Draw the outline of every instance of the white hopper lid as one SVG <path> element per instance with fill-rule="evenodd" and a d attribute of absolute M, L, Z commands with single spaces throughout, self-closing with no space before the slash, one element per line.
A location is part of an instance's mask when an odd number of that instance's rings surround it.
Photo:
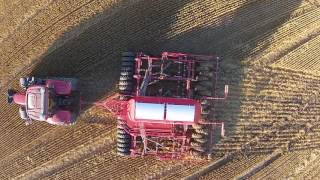
<path fill-rule="evenodd" d="M 135 104 L 135 119 L 153 120 L 164 120 L 164 113 L 165 105 L 163 104 L 145 103 L 137 102 Z"/>
<path fill-rule="evenodd" d="M 166 119 L 172 121 L 182 121 L 193 122 L 195 118 L 195 106 L 193 105 L 177 105 L 167 104 L 167 106 Z"/>
<path fill-rule="evenodd" d="M 162 120 L 175 121 L 194 122 L 195 118 L 195 105 L 182 105 L 166 104 L 146 103 L 139 102 L 135 102 L 135 119 L 148 120 Z M 163 118 L 166 117 L 165 119 Z"/>

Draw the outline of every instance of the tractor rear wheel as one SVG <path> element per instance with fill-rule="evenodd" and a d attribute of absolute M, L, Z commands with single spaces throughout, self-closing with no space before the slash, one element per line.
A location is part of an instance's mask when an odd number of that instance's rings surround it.
<path fill-rule="evenodd" d="M 131 138 L 130 134 L 125 131 L 125 126 L 124 122 L 120 119 L 118 119 L 117 132 L 117 151 L 118 155 L 125 156 L 130 155 L 131 142 Z"/>

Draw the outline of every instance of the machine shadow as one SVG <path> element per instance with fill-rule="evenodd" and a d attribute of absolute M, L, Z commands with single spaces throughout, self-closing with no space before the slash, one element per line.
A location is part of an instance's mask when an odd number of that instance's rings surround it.
<path fill-rule="evenodd" d="M 216 120 L 225 122 L 225 126 L 226 136 L 235 134 L 237 125 L 240 120 L 241 106 L 243 101 L 246 97 L 243 87 L 244 79 L 249 69 L 253 67 L 252 65 L 257 58 L 251 58 L 250 62 L 247 61 L 248 58 L 257 56 L 270 46 L 270 42 L 273 34 L 286 22 L 292 18 L 292 13 L 301 5 L 301 0 L 290 1 L 290 0 L 283 1 L 266 3 L 266 1 L 260 2 L 249 2 L 236 10 L 232 13 L 226 13 L 220 16 L 221 21 L 216 25 L 209 25 L 201 28 L 195 28 L 189 31 L 179 35 L 170 40 L 164 47 L 169 50 L 190 52 L 204 54 L 215 54 L 223 58 L 220 70 L 217 91 L 218 96 L 222 97 L 225 83 L 229 85 L 229 98 L 225 101 L 216 101 L 214 105 Z M 257 85 L 255 93 L 258 93 L 265 88 Z M 268 82 L 272 77 L 266 74 L 265 81 Z M 218 129 L 214 132 L 220 133 Z M 216 19 L 211 20 L 216 22 Z"/>
<path fill-rule="evenodd" d="M 216 113 L 216 119 L 225 121 L 227 135 L 232 132 L 237 123 L 240 112 L 241 100 L 244 95 L 241 86 L 248 64 L 243 63 L 244 59 L 258 53 L 270 45 L 268 40 L 281 25 L 289 19 L 291 14 L 300 4 L 302 0 L 290 0 L 263 2 L 248 2 L 232 12 L 223 14 L 217 17 L 211 18 L 202 17 L 203 22 L 193 28 L 187 29 L 173 36 L 175 30 L 172 27 L 179 22 L 179 14 L 187 4 L 204 8 L 204 14 L 213 14 L 203 1 L 196 3 L 190 0 L 169 2 L 164 0 L 150 1 L 144 0 L 110 14 L 106 12 L 100 15 L 101 19 L 77 36 L 59 47 L 55 43 L 47 54 L 32 71 L 31 75 L 40 77 L 55 76 L 79 78 L 84 101 L 95 102 L 100 100 L 115 91 L 119 75 L 121 51 L 142 51 L 146 53 L 159 54 L 163 51 L 183 52 L 197 54 L 214 54 L 224 58 L 221 66 L 219 86 L 217 87 L 218 95 L 222 96 L 224 84 L 228 84 L 230 88 L 229 99 L 225 102 L 217 102 Z M 191 27 L 197 19 L 188 21 Z M 255 48 L 263 43 L 260 50 Z M 88 104 L 84 109 L 91 108 Z M 193 15 L 191 10 L 191 20 Z M 216 5 L 212 2 L 211 6 Z"/>

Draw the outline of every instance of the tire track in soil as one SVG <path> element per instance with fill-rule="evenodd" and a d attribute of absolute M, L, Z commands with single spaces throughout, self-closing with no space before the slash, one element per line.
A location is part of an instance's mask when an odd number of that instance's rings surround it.
<path fill-rule="evenodd" d="M 295 46 L 297 47 L 293 48 L 294 49 L 300 46 Z M 301 108 L 303 108 L 304 105 L 303 104 Z M 302 43 L 305 43 L 303 40 Z M 311 38 L 307 39 L 310 40 L 310 39 Z M 278 59 L 274 60 L 275 61 Z M 288 52 L 290 52 L 289 50 Z"/>
<path fill-rule="evenodd" d="M 43 2 L 35 2 L 39 4 L 35 4 L 29 6 L 31 7 L 27 7 L 32 10 L 28 10 L 30 11 L 24 13 L 24 18 L 19 19 L 19 23 L 11 22 L 16 24 L 11 31 L 10 29 L 5 32 L 4 31 L 4 35 L 1 35 L 0 41 L 0 45 L 3 41 L 6 41 L 12 37 L 16 32 L 20 30 L 25 23 L 37 16 L 40 13 L 49 6 L 53 4 L 54 1 L 52 0 L 43 0 Z M 25 5 L 29 3 L 26 1 L 24 1 L 19 3 L 24 3 L 23 6 L 27 6 Z M 16 7 L 14 10 L 10 10 L 14 13 L 19 10 L 22 10 L 20 9 L 17 10 Z M 9 18 L 16 16 L 14 15 Z M 1 22 L 3 23 L 3 20 L 0 21 Z"/>
<path fill-rule="evenodd" d="M 0 161 L 0 167 L 2 170 L 0 173 L 0 178 L 6 178 L 9 176 L 14 176 L 14 174 L 18 174 L 22 173 L 42 164 L 51 159 L 71 150 L 75 147 L 88 142 L 92 141 L 93 138 L 99 137 L 101 133 L 107 132 L 113 129 L 114 125 L 114 121 L 111 121 L 111 123 L 108 123 L 99 127 L 91 125 L 89 128 L 87 123 L 81 123 L 75 127 L 76 129 L 72 127 L 62 128 L 61 127 L 55 128 L 55 130 L 41 136 L 27 145 L 19 149 L 15 152 L 6 157 Z M 84 137 L 83 138 L 78 138 L 79 135 Z"/>
<path fill-rule="evenodd" d="M 120 9 L 125 7 L 126 6 L 132 2 L 126 2 L 122 3 L 122 0 L 116 1 L 118 0 L 114 0 L 106 1 L 103 3 L 98 0 L 91 0 L 87 2 L 82 4 L 78 7 L 77 7 L 70 12 L 63 16 L 59 18 L 59 16 L 52 20 L 54 23 L 48 25 L 41 29 L 40 28 L 40 33 L 35 33 L 35 36 L 31 35 L 32 38 L 22 42 L 18 45 L 15 45 L 14 48 L 18 48 L 18 50 L 16 51 L 11 51 L 10 49 L 10 55 L 6 56 L 7 60 L 5 62 L 7 63 L 15 60 L 14 56 L 19 56 L 26 52 L 22 49 L 24 49 L 28 46 L 33 45 L 32 43 L 42 38 L 46 35 L 51 35 L 55 26 L 59 26 L 57 25 L 64 20 L 69 20 L 67 19 L 73 15 L 79 15 L 75 13 L 78 11 L 80 12 L 84 10 L 85 7 L 86 11 L 90 4 L 92 4 L 97 3 L 93 6 L 93 9 L 97 10 L 97 4 L 99 4 L 101 9 L 102 7 L 106 8 L 110 8 L 111 14 L 113 10 L 112 8 L 116 9 Z M 5 87 L 9 85 L 11 80 L 15 78 L 20 74 L 25 71 L 28 66 L 26 63 L 25 65 L 26 67 L 20 68 L 14 77 L 13 77 L 7 82 L 1 84 L 5 84 Z M 92 16 L 94 15 L 92 11 L 88 11 L 89 12 L 82 12 L 82 13 L 84 17 L 78 17 L 78 19 L 82 19 L 89 18 L 86 16 Z M 56 32 L 60 32 L 63 29 L 66 30 L 66 27 L 63 26 L 58 29 L 56 29 Z M 80 26 L 87 26 L 86 24 L 81 22 L 83 24 L 77 25 Z M 55 49 L 51 47 L 49 50 L 52 51 Z M 76 27 L 78 31 L 82 28 Z M 31 65 L 32 67 L 35 62 L 32 63 L 28 65 Z M 70 32 L 66 33 L 70 36 Z M 121 7 L 120 4 L 124 4 Z M 92 20 L 94 22 L 98 20 Z M 73 24 L 75 26 L 73 22 L 69 24 Z M 53 45 L 57 47 L 57 44 Z M 112 6 L 116 6 L 116 8 L 114 7 Z M 98 10 L 96 13 L 99 12 Z M 31 67 L 27 68 L 30 69 Z M 75 33 L 76 34 L 80 32 Z M 83 28 L 82 31 L 84 30 Z"/>
<path fill-rule="evenodd" d="M 84 144 L 77 147 L 72 150 L 65 153 L 39 166 L 14 178 L 15 179 L 39 179 L 46 176 L 49 176 L 69 166 L 85 159 L 93 154 L 97 153 L 101 151 L 106 148 L 110 149 L 114 146 L 109 146 L 113 143 L 115 143 L 113 139 L 112 134 L 115 134 L 115 132 L 111 131 L 107 133 L 106 133 L 95 139 L 90 143 Z"/>
<path fill-rule="evenodd" d="M 13 113 L 17 115 L 15 115 L 16 119 L 20 118 L 18 117 L 16 112 L 12 112 L 17 110 L 13 109 L 15 108 L 10 108 L 9 111 L 10 114 L 14 114 Z M 24 129 L 24 127 L 20 125 L 16 126 L 19 127 L 23 129 Z M 16 131 L 18 129 L 15 128 L 11 130 L 13 131 L 12 132 Z M 44 128 L 41 129 L 45 132 L 47 130 Z M 6 111 L 6 114 L 8 114 L 8 111 Z M 5 103 L 0 103 L 3 104 L 7 104 Z M 4 128 L 7 129 L 7 127 Z M 4 139 L 9 139 L 7 138 L 6 138 Z M 9 134 L 8 132 L 7 134 Z"/>
<path fill-rule="evenodd" d="M 256 174 L 252 177 L 251 176 L 252 180 L 253 178 L 254 180 L 257 175 L 259 178 L 259 179 L 263 179 L 268 177 L 270 175 L 277 169 L 293 159 L 295 155 L 294 153 L 290 153 L 285 155 L 284 155 L 262 170 Z M 269 169 L 271 168 L 275 169 L 273 170 L 266 171 L 264 170 Z M 264 173 L 265 172 L 267 173 Z"/>

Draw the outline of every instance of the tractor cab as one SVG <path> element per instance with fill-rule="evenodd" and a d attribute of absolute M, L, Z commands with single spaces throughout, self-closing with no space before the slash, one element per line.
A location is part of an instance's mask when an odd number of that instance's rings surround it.
<path fill-rule="evenodd" d="M 81 99 L 79 90 L 77 88 L 77 80 L 72 78 L 57 78 L 43 79 L 32 77 L 25 78 L 20 78 L 20 87 L 25 91 L 20 92 L 10 89 L 8 91 L 8 103 L 13 103 L 20 105 L 19 112 L 22 119 L 28 124 L 34 120 L 41 121 L 45 121 L 51 124 L 58 125 L 70 125 L 74 124 L 77 117 L 80 112 L 81 107 L 80 102 Z"/>
<path fill-rule="evenodd" d="M 29 118 L 36 120 L 42 121 L 46 120 L 48 116 L 49 102 L 49 91 L 47 87 L 43 86 L 35 86 L 28 88 L 28 89 L 26 93 L 26 102 L 25 109 L 27 114 Z"/>

